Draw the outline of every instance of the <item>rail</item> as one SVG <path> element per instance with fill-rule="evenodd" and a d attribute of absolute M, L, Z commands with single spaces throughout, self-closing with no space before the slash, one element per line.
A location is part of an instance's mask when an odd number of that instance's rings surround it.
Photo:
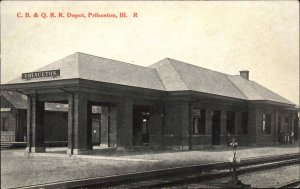
<path fill-rule="evenodd" d="M 299 188 L 300 186 L 300 180 L 294 180 L 290 182 L 280 186 L 276 187 L 277 188 Z"/>

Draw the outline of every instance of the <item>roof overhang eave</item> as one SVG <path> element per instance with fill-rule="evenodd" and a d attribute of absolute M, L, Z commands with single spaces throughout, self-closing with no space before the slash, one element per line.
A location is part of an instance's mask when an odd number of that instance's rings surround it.
<path fill-rule="evenodd" d="M 289 108 L 295 108 L 295 104 L 292 104 L 280 102 L 268 100 L 249 100 L 252 102 L 262 104 L 267 104 L 272 105 L 281 106 Z"/>
<path fill-rule="evenodd" d="M 201 92 L 192 90 L 182 90 L 180 91 L 167 91 L 169 95 L 176 96 L 190 96 L 192 98 L 198 98 L 205 97 L 214 98 L 222 100 L 226 100 L 239 101 L 246 101 L 246 99 L 238 98 L 227 96 L 220 95 L 216 94 L 210 93 Z"/>
<path fill-rule="evenodd" d="M 50 81 L 40 81 L 36 82 L 20 83 L 12 83 L 2 84 L 0 87 L 1 90 L 27 90 L 45 88 L 52 88 L 56 86 L 74 85 L 78 85 L 79 83 L 79 79 L 77 78 L 73 79 L 58 80 Z"/>

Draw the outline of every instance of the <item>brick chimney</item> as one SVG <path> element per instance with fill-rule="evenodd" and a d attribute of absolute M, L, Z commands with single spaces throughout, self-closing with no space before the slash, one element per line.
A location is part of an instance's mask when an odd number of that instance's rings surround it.
<path fill-rule="evenodd" d="M 245 79 L 249 80 L 249 71 L 247 70 L 242 70 L 244 71 L 240 71 L 240 76 L 244 78 Z"/>

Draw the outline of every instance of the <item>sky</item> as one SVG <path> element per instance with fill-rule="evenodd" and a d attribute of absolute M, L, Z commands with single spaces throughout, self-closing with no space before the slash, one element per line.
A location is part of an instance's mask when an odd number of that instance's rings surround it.
<path fill-rule="evenodd" d="M 147 66 L 167 57 L 228 74 L 237 75 L 240 70 L 249 70 L 251 79 L 299 105 L 299 1 L 191 1 L 187 2 L 177 1 L 164 2 L 160 1 L 132 2 L 125 1 L 121 2 L 95 1 L 85 2 L 77 1 L 69 2 L 63 1 L 53 2 L 49 1 L 43 2 L 30 1 L 26 2 L 1 1 L 1 83 L 5 83 L 19 76 L 23 73 L 32 71 L 76 52 L 81 52 L 143 66 Z M 114 14 L 119 18 L 88 17 L 89 13 L 107 14 Z M 85 18 L 67 17 L 68 13 L 75 15 L 85 14 Z M 126 12 L 127 18 L 120 18 L 120 12 Z M 48 18 L 42 18 L 43 13 L 47 14 Z M 57 17 L 60 12 L 66 17 Z M 50 18 L 52 11 L 56 17 Z M 24 17 L 28 12 L 31 17 Z M 133 17 L 133 13 L 137 13 L 137 17 Z M 39 17 L 33 17 L 35 12 Z"/>

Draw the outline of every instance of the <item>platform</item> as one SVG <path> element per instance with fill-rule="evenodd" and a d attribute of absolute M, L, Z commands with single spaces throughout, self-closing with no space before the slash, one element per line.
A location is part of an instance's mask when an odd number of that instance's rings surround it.
<path fill-rule="evenodd" d="M 145 152 L 141 151 L 120 152 L 116 152 L 108 150 L 106 152 L 100 149 L 94 150 L 92 154 L 73 156 L 69 157 L 65 152 L 66 148 L 47 148 L 47 153 L 37 153 L 28 157 L 24 155 L 24 150 L 6 150 L 1 152 L 1 188 L 6 188 L 30 185 L 52 182 L 79 179 L 130 173 L 139 171 L 143 171 L 190 165 L 213 163 L 227 161 L 232 154 L 231 148 L 225 147 L 224 148 L 200 150 L 196 151 L 149 151 Z M 241 159 L 246 158 L 266 156 L 295 153 L 299 153 L 299 145 L 295 143 L 292 145 L 286 145 L 270 147 L 243 147 L 238 149 L 238 155 Z M 64 153 L 56 153 L 60 151 Z"/>

